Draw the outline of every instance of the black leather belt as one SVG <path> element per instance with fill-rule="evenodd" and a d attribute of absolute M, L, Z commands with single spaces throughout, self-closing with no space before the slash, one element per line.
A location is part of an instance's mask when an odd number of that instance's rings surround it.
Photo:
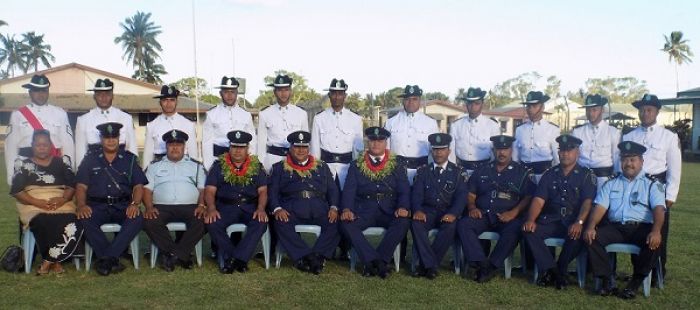
<path fill-rule="evenodd" d="M 258 201 L 256 199 L 251 198 L 247 197 L 231 198 L 220 197 L 216 197 L 216 202 L 225 205 L 229 205 L 238 206 L 246 204 L 252 204 Z"/>
<path fill-rule="evenodd" d="M 594 173 L 597 177 L 608 177 L 613 175 L 613 167 L 601 167 L 597 168 L 592 168 L 592 169 Z"/>
<path fill-rule="evenodd" d="M 666 180 L 667 175 L 667 171 L 662 172 L 657 174 L 648 174 L 648 176 L 662 183 L 667 183 L 667 178 Z"/>
<path fill-rule="evenodd" d="M 325 193 L 324 193 L 317 191 L 312 191 L 302 190 L 304 191 L 300 191 L 292 193 L 288 193 L 284 194 L 285 199 L 286 198 L 295 198 L 304 199 L 321 198 L 325 197 Z"/>
<path fill-rule="evenodd" d="M 118 203 L 126 202 L 130 201 L 131 197 L 127 196 L 122 196 L 116 197 L 110 196 L 104 197 L 100 197 L 88 196 L 86 201 L 91 202 L 102 203 L 110 205 L 114 205 Z"/>
<path fill-rule="evenodd" d="M 460 166 L 461 166 L 465 169 L 470 170 L 475 170 L 482 166 L 482 165 L 486 164 L 490 162 L 490 159 L 483 160 L 479 161 L 468 161 L 460 159 L 458 159 Z"/>
<path fill-rule="evenodd" d="M 392 192 L 388 193 L 378 193 L 362 195 L 360 197 L 365 199 L 368 200 L 375 200 L 380 201 L 385 199 L 389 199 L 394 197 L 394 193 Z"/>
<path fill-rule="evenodd" d="M 229 148 L 227 147 L 220 146 L 215 144 L 213 144 L 213 154 L 216 158 L 217 157 L 227 152 L 228 152 Z"/>
<path fill-rule="evenodd" d="M 642 224 L 645 224 L 645 222 L 637 221 L 626 221 L 624 222 L 615 222 L 612 224 L 619 226 L 638 226 Z"/>
<path fill-rule="evenodd" d="M 322 149 L 321 152 L 321 158 L 324 162 L 329 163 L 341 163 L 346 164 L 351 162 L 352 160 L 352 152 L 344 153 L 333 153 Z"/>
<path fill-rule="evenodd" d="M 542 161 L 538 162 L 532 162 L 528 163 L 524 162 L 520 162 L 527 168 L 532 169 L 534 174 L 541 174 L 546 170 L 551 167 L 552 164 L 551 161 Z"/>
<path fill-rule="evenodd" d="M 279 156 L 286 156 L 289 150 L 289 148 L 283 147 L 279 147 L 275 146 L 267 145 L 267 153 Z"/>
<path fill-rule="evenodd" d="M 397 156 L 397 159 L 401 162 L 405 164 L 408 169 L 416 169 L 420 167 L 428 164 L 428 158 L 427 156 L 419 157 L 413 157 Z"/>

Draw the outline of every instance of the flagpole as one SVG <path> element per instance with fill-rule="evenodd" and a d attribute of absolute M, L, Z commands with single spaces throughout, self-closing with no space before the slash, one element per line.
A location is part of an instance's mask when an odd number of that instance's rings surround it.
<path fill-rule="evenodd" d="M 199 101 L 198 84 L 197 61 L 197 44 L 196 37 L 195 14 L 195 2 L 196 1 L 192 0 L 192 19 L 193 41 L 193 51 L 194 61 L 193 59 L 194 67 L 194 94 L 195 98 L 196 120 L 196 131 L 200 132 L 198 136 L 201 137 L 202 133 L 200 127 L 200 114 Z M 201 140 L 196 137 L 195 138 L 197 142 L 197 159 L 203 160 Z"/>

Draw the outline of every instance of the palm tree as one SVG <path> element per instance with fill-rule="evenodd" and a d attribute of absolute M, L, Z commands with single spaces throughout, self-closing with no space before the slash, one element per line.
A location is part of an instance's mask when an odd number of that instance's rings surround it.
<path fill-rule="evenodd" d="M 144 59 L 144 70 L 136 70 L 132 78 L 140 80 L 145 81 L 152 84 L 163 84 L 163 80 L 159 76 L 167 74 L 167 72 L 162 64 L 157 64 L 150 54 L 146 53 Z"/>
<path fill-rule="evenodd" d="M 146 75 L 146 71 L 158 71 L 148 67 L 149 63 L 146 61 L 150 59 L 150 65 L 155 65 L 155 60 L 160 58 L 158 52 L 162 51 L 162 48 L 156 37 L 161 33 L 160 26 L 155 25 L 150 19 L 152 13 L 145 13 L 138 11 L 134 16 L 126 18 L 120 25 L 124 31 L 120 36 L 114 39 L 114 44 L 121 44 L 124 53 L 122 58 L 127 60 L 138 72 L 134 75 L 143 80 Z M 162 72 L 165 68 L 157 68 Z"/>
<path fill-rule="evenodd" d="M 25 55 L 26 53 L 24 45 L 19 41 L 15 40 L 14 35 L 0 35 L 0 66 L 6 62 L 6 71 L 10 76 L 14 77 L 16 68 L 26 72 L 26 66 Z"/>
<path fill-rule="evenodd" d="M 44 43 L 44 34 L 38 35 L 33 31 L 32 31 L 22 34 L 23 38 L 22 43 L 25 47 L 26 54 L 26 58 L 25 74 L 29 67 L 33 66 L 35 72 L 38 71 L 38 67 L 39 63 L 43 64 L 46 68 L 51 68 L 51 62 L 55 62 L 55 57 L 51 53 L 51 45 Z"/>
<path fill-rule="evenodd" d="M 669 62 L 674 62 L 674 66 L 676 78 L 676 92 L 680 91 L 679 90 L 678 66 L 683 64 L 692 62 L 691 56 L 694 56 L 688 44 L 687 45 L 688 40 L 683 40 L 683 33 L 680 31 L 673 31 L 670 36 L 671 37 L 664 35 L 665 41 L 664 47 L 660 50 L 667 53 L 669 57 Z M 674 120 L 676 115 L 676 105 L 674 105 Z"/>

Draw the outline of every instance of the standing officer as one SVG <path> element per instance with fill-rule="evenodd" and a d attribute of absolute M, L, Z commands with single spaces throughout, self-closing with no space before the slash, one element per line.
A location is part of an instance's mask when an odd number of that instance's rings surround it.
<path fill-rule="evenodd" d="M 467 202 L 468 217 L 464 217 L 459 221 L 457 229 L 462 245 L 465 262 L 477 266 L 475 281 L 482 283 L 489 281 L 493 275 L 494 271 L 503 267 L 505 259 L 512 253 L 521 237 L 520 233 L 522 221 L 518 217 L 528 206 L 535 188 L 531 176 L 532 172 L 521 164 L 512 160 L 512 145 L 515 139 L 505 135 L 498 135 L 490 138 L 494 148 L 495 160 L 476 169 L 469 179 Z M 478 236 L 485 231 L 497 231 L 501 237 L 488 258 Z"/>
<path fill-rule="evenodd" d="M 257 153 L 266 170 L 271 171 L 273 164 L 277 163 L 285 158 L 289 149 L 289 144 L 286 139 L 289 133 L 295 131 L 308 131 L 308 119 L 306 111 L 295 105 L 290 104 L 292 93 L 291 87 L 293 80 L 286 75 L 278 75 L 273 82 L 267 85 L 273 87 L 277 103 L 267 107 L 260 111 L 258 123 L 258 130 Z"/>
<path fill-rule="evenodd" d="M 4 148 L 5 152 L 5 160 L 7 175 L 7 184 L 10 185 L 15 169 L 15 163 L 31 156 L 31 146 L 32 136 L 35 130 L 44 129 L 49 130 L 53 144 L 52 156 L 63 157 L 64 162 L 71 167 L 75 166 L 73 134 L 66 112 L 61 108 L 47 103 L 49 95 L 50 82 L 45 75 L 34 75 L 28 83 L 21 86 L 27 89 L 32 102 L 11 113 L 10 120 L 6 135 Z"/>
<path fill-rule="evenodd" d="M 593 95 L 587 95 L 583 106 L 586 110 L 586 116 L 589 122 L 583 125 L 574 127 L 572 135 L 582 140 L 578 161 L 581 166 L 592 169 L 596 176 L 598 189 L 619 170 L 619 159 L 617 146 L 620 140 L 620 130 L 608 124 L 603 118 L 605 106 L 608 102 L 608 99 L 597 94 Z"/>
<path fill-rule="evenodd" d="M 114 107 L 112 102 L 114 97 L 113 90 L 114 85 L 112 81 L 107 78 L 97 80 L 94 87 L 88 90 L 94 92 L 93 98 L 96 104 L 95 108 L 80 116 L 77 120 L 75 134 L 76 165 L 79 165 L 88 152 L 100 152 L 101 145 L 99 132 L 96 128 L 97 125 L 109 122 L 117 122 L 123 125 L 120 135 L 120 148 L 125 149 L 134 154 L 138 154 L 132 117 L 118 108 Z"/>
<path fill-rule="evenodd" d="M 526 106 L 526 112 L 529 119 L 524 123 L 516 128 L 515 136 L 516 142 L 513 152 L 513 159 L 525 165 L 528 169 L 532 169 L 535 177 L 535 182 L 538 183 L 543 172 L 550 167 L 559 163 L 557 155 L 557 148 L 555 139 L 559 136 L 560 132 L 559 127 L 552 123 L 543 119 L 544 107 L 545 102 L 551 98 L 539 91 L 532 91 L 527 94 L 526 101 L 522 103 Z"/>
<path fill-rule="evenodd" d="M 230 142 L 226 135 L 233 130 L 240 130 L 252 135 L 252 140 L 255 141 L 255 130 L 251 114 L 242 108 L 237 103 L 239 81 L 233 77 L 228 77 L 224 76 L 219 87 L 219 92 L 222 102 L 207 112 L 203 127 L 203 132 L 202 149 L 204 166 L 209 169 L 214 161 L 221 155 L 228 152 Z M 255 143 L 250 143 L 249 150 L 249 154 L 256 154 L 255 149 Z"/>
<path fill-rule="evenodd" d="M 613 273 L 610 267 L 609 256 L 605 249 L 608 244 L 615 243 L 631 243 L 637 245 L 641 252 L 632 259 L 633 269 L 633 275 L 627 286 L 618 296 L 625 299 L 634 298 L 637 290 L 656 262 L 660 253 L 660 245 L 665 243 L 661 231 L 664 224 L 664 212 L 667 196 L 664 192 L 665 188 L 658 180 L 645 175 L 643 170 L 644 160 L 642 154 L 649 150 L 642 145 L 631 141 L 624 141 L 617 146 L 620 150 L 622 174 L 605 183 L 596 197 L 595 202 L 596 206 L 588 222 L 584 235 L 585 242 L 588 246 L 589 254 L 594 275 L 602 280 L 603 285 L 597 293 L 604 296 L 614 293 L 608 280 Z M 606 226 L 596 227 L 606 214 L 609 222 Z"/>
<path fill-rule="evenodd" d="M 342 189 L 345 182 L 350 161 L 357 157 L 357 154 L 363 150 L 363 135 L 362 130 L 363 126 L 361 117 L 344 107 L 346 93 L 348 86 L 343 79 L 332 79 L 328 95 L 331 103 L 331 107 L 318 113 L 314 118 L 312 129 L 312 138 L 310 146 L 311 155 L 322 160 L 327 163 L 334 177 Z"/>
<path fill-rule="evenodd" d="M 493 157 L 492 144 L 489 138 L 501 134 L 501 129 L 498 122 L 494 119 L 485 116 L 481 113 L 486 93 L 479 88 L 474 88 L 470 87 L 465 97 L 459 99 L 465 100 L 468 112 L 453 123 L 450 129 L 450 135 L 454 138 L 450 148 L 455 151 L 450 156 L 450 160 L 456 163 L 466 170 L 469 175 L 480 166 L 488 163 Z"/>
<path fill-rule="evenodd" d="M 680 186 L 682 158 L 679 139 L 677 134 L 665 128 L 657 123 L 657 118 L 661 105 L 656 95 L 645 94 L 642 99 L 634 102 L 633 106 L 638 109 L 641 126 L 623 136 L 622 141 L 632 141 L 645 146 L 647 151 L 644 155 L 644 172 L 648 174 L 666 186 L 665 193 L 665 209 L 666 215 L 661 232 L 664 241 L 661 245 L 660 253 L 664 276 L 666 272 L 666 263 L 669 227 L 670 223 L 670 210 L 677 198 Z"/>
<path fill-rule="evenodd" d="M 322 271 L 325 259 L 331 258 L 340 240 L 338 229 L 338 214 L 339 190 L 327 165 L 323 162 L 309 155 L 309 143 L 311 139 L 310 133 L 305 131 L 296 131 L 288 135 L 287 140 L 291 148 L 289 153 L 283 161 L 278 162 L 273 165 L 270 184 L 269 206 L 275 218 L 275 231 L 282 247 L 296 264 L 297 268 L 303 271 L 318 274 Z M 317 225 L 321 227 L 321 232 L 313 247 L 310 248 L 295 230 L 295 225 Z"/>
<path fill-rule="evenodd" d="M 434 279 L 437 275 L 437 269 L 449 247 L 454 244 L 456 231 L 457 218 L 463 213 L 464 207 L 467 203 L 467 174 L 462 168 L 447 160 L 451 152 L 449 147 L 452 140 L 450 134 L 436 133 L 428 137 L 432 150 L 433 164 L 418 169 L 411 194 L 411 203 L 413 214 L 413 221 L 411 221 L 411 229 L 414 242 L 420 258 L 420 264 L 412 276 L 424 276 L 429 279 Z M 428 233 L 433 227 L 439 230 L 431 246 Z"/>
<path fill-rule="evenodd" d="M 119 257 L 127 248 L 129 244 L 141 230 L 143 220 L 139 208 L 142 200 L 143 186 L 149 182 L 137 162 L 136 155 L 119 148 L 119 134 L 123 124 L 111 122 L 97 126 L 101 136 L 102 151 L 88 154 L 79 166 L 76 177 L 77 184 L 76 188 L 77 216 L 85 230 L 85 234 L 88 242 L 99 258 L 96 263 L 96 269 L 99 275 L 106 275 L 123 271 L 125 267 L 119 261 Z M 116 223 L 121 225 L 121 230 L 110 243 L 100 228 L 104 223 Z"/>
<path fill-rule="evenodd" d="M 159 160 L 165 155 L 166 151 L 165 143 L 162 139 L 163 134 L 172 130 L 177 129 L 184 132 L 193 139 L 186 141 L 186 154 L 195 159 L 198 155 L 194 123 L 177 112 L 177 98 L 180 92 L 173 86 L 162 85 L 160 96 L 152 97 L 158 99 L 163 113 L 147 124 L 145 142 L 143 154 L 143 167 L 146 168 L 154 160 Z"/>
<path fill-rule="evenodd" d="M 312 138 L 310 146 L 311 155 L 324 161 L 330 168 L 334 178 L 342 191 L 350 164 L 364 148 L 363 135 L 363 123 L 361 117 L 344 107 L 348 86 L 343 79 L 338 80 L 334 78 L 331 82 L 328 95 L 331 103 L 331 107 L 320 112 L 314 117 L 312 129 Z M 349 241 L 341 236 L 339 259 L 348 259 Z"/>
<path fill-rule="evenodd" d="M 532 200 L 526 222 L 523 226 L 524 237 L 534 257 L 535 262 L 542 273 L 537 281 L 537 285 L 544 286 L 555 284 L 557 289 L 562 289 L 567 286 L 566 274 L 568 265 L 578 254 L 584 245 L 581 238 L 582 229 L 591 209 L 591 203 L 596 193 L 596 178 L 592 171 L 578 164 L 579 147 L 583 141 L 570 135 L 561 135 L 556 140 L 559 144 L 559 156 L 560 164 L 547 170 L 542 177 Z M 543 241 L 548 238 L 564 238 L 565 240 L 558 262 L 555 263 L 553 255 Z"/>
<path fill-rule="evenodd" d="M 174 270 L 176 263 L 187 270 L 194 267 L 190 256 L 195 246 L 202 238 L 204 234 L 204 224 L 200 217 L 205 213 L 203 193 L 205 178 L 205 170 L 201 163 L 195 161 L 185 155 L 185 145 L 189 137 L 185 132 L 174 129 L 162 135 L 162 139 L 166 144 L 166 156 L 150 165 L 145 173 L 149 183 L 145 186 L 143 201 L 145 207 L 144 218 L 144 230 L 162 253 L 162 266 L 165 271 L 170 272 Z M 187 230 L 180 236 L 179 241 L 172 241 L 167 225 L 171 222 L 185 222 Z"/>
<path fill-rule="evenodd" d="M 419 110 L 421 106 L 421 99 L 423 91 L 416 85 L 406 85 L 403 94 L 398 96 L 402 99 L 404 110 L 400 112 L 392 118 L 388 119 L 384 127 L 391 133 L 392 138 L 389 139 L 389 149 L 396 155 L 398 160 L 404 165 L 407 170 L 408 181 L 411 185 L 418 167 L 428 164 L 428 158 L 430 151 L 430 146 L 428 140 L 428 135 L 439 132 L 437 122 Z"/>
<path fill-rule="evenodd" d="M 265 210 L 268 198 L 267 175 L 257 156 L 249 154 L 249 147 L 253 138 L 252 134 L 239 130 L 233 130 L 226 135 L 229 142 L 229 151 L 219 156 L 218 160 L 214 162 L 207 177 L 205 193 L 206 209 L 206 215 L 205 220 L 209 234 L 219 250 L 220 272 L 229 274 L 235 271 L 244 272 L 248 271 L 248 263 L 261 237 L 267 229 L 268 217 Z M 246 225 L 246 233 L 235 247 L 226 231 L 229 225 L 241 222 Z"/>
<path fill-rule="evenodd" d="M 365 134 L 369 140 L 368 148 L 361 157 L 351 162 L 342 196 L 342 202 L 341 229 L 350 240 L 364 266 L 363 276 L 378 276 L 384 279 L 388 276 L 389 272 L 387 265 L 391 260 L 396 247 L 405 237 L 410 225 L 410 187 L 406 174 L 406 169 L 400 161 L 387 148 L 387 139 L 392 135 L 389 131 L 380 127 L 370 127 L 365 130 Z M 379 245 L 376 249 L 372 247 L 362 232 L 369 227 L 384 227 L 386 231 Z"/>

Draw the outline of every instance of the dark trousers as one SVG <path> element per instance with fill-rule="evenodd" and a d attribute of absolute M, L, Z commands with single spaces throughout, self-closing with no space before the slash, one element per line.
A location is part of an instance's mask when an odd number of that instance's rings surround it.
<path fill-rule="evenodd" d="M 585 245 L 582 239 L 574 240 L 568 237 L 568 227 L 559 221 L 545 224 L 538 223 L 535 232 L 531 232 L 524 233 L 524 238 L 532 253 L 535 263 L 541 272 L 546 271 L 556 266 L 560 274 L 566 274 L 570 262 L 576 258 Z M 558 260 L 555 263 L 555 252 L 545 244 L 544 240 L 548 238 L 560 238 L 565 240 Z"/>
<path fill-rule="evenodd" d="M 636 245 L 640 247 L 640 254 L 632 256 L 633 272 L 634 276 L 641 276 L 646 277 L 659 257 L 660 252 L 660 248 L 652 251 L 646 243 L 646 239 L 652 228 L 652 224 L 624 225 L 617 223 L 611 223 L 611 224 L 598 228 L 596 239 L 588 246 L 589 256 L 594 275 L 597 277 L 608 277 L 613 274 L 611 267 L 608 254 L 605 250 L 605 246 L 614 243 L 628 243 Z M 662 239 L 662 244 L 666 241 Z"/>
<path fill-rule="evenodd" d="M 153 206 L 160 212 L 156 219 L 144 219 L 144 230 L 156 246 L 164 253 L 171 253 L 183 260 L 188 260 L 197 242 L 201 240 L 204 234 L 204 224 L 201 219 L 197 219 L 194 215 L 194 210 L 198 206 L 194 205 L 157 205 Z M 173 240 L 166 225 L 171 222 L 184 222 L 187 229 L 180 237 L 177 241 Z"/>
<path fill-rule="evenodd" d="M 219 209 L 221 218 L 214 222 L 206 225 L 207 230 L 209 233 L 213 243 L 218 247 L 218 254 L 224 261 L 233 258 L 246 262 L 248 262 L 253 255 L 258 243 L 265 232 L 268 225 L 253 218 L 253 214 L 248 212 L 237 206 L 227 206 Z M 240 240 L 235 246 L 226 231 L 227 227 L 238 223 L 247 225 L 246 232 Z"/>
<path fill-rule="evenodd" d="M 79 220 L 85 231 L 86 239 L 98 257 L 118 257 L 126 250 L 130 243 L 138 234 L 141 230 L 143 223 L 143 218 L 141 214 L 131 219 L 127 218 L 126 213 L 126 208 L 118 208 L 114 206 L 100 205 L 92 205 L 92 217 Z M 105 223 L 115 223 L 121 225 L 121 229 L 111 242 L 107 238 L 100 228 Z"/>
<path fill-rule="evenodd" d="M 380 259 L 387 263 L 391 261 L 394 251 L 396 247 L 406 235 L 410 227 L 410 218 L 398 218 L 391 214 L 385 214 L 378 208 L 367 212 L 357 212 L 355 221 L 348 222 L 342 222 L 341 229 L 350 240 L 361 261 L 366 264 L 374 260 Z M 363 231 L 369 227 L 384 227 L 386 231 L 379 245 L 375 250 L 368 241 L 363 234 Z"/>
<path fill-rule="evenodd" d="M 462 245 L 464 257 L 466 262 L 478 265 L 482 264 L 488 260 L 493 266 L 500 268 L 504 267 L 504 260 L 511 255 L 521 237 L 522 220 L 517 218 L 507 223 L 491 223 L 484 212 L 482 218 L 476 219 L 469 217 L 465 217 L 460 220 L 458 224 L 457 229 Z M 494 231 L 499 233 L 500 237 L 493 250 L 487 259 L 482 241 L 477 237 L 485 231 Z"/>
<path fill-rule="evenodd" d="M 287 210 L 289 213 L 288 222 L 284 222 L 276 220 L 274 222 L 276 235 L 281 246 L 292 260 L 296 261 L 312 253 L 321 255 L 326 258 L 331 258 L 340 240 L 338 221 L 334 223 L 330 223 L 327 215 L 327 211 L 317 210 L 308 218 L 301 218 L 292 210 Z M 300 234 L 296 233 L 295 228 L 296 225 L 317 225 L 321 227 L 321 231 L 320 235 L 312 247 L 308 246 Z"/>
<path fill-rule="evenodd" d="M 670 209 L 666 209 L 665 215 L 665 219 L 661 230 L 662 242 L 660 246 L 659 253 L 661 259 L 662 271 L 665 278 L 666 272 L 667 248 L 669 237 L 668 239 L 670 220 Z"/>
<path fill-rule="evenodd" d="M 411 220 L 411 229 L 415 248 L 416 247 L 420 260 L 421 265 L 425 268 L 432 269 L 437 268 L 450 246 L 454 244 L 457 224 L 456 220 L 451 223 L 442 222 L 441 219 L 446 212 L 442 211 L 432 210 L 426 212 L 426 222 Z M 438 232 L 431 245 L 429 239 L 429 231 L 434 228 L 438 228 Z"/>

